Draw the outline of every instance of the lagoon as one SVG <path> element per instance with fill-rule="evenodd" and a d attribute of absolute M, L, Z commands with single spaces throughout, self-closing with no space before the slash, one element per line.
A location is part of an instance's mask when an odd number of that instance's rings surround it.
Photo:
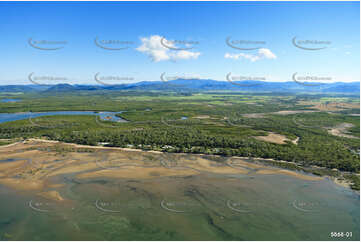
<path fill-rule="evenodd" d="M 29 119 L 39 117 L 45 116 L 64 115 L 94 115 L 99 116 L 101 120 L 104 120 L 118 122 L 125 122 L 127 121 L 115 115 L 123 112 L 106 112 L 84 111 L 51 111 L 49 112 L 32 112 L 10 113 L 0 113 L 0 123 L 8 122 L 12 121 Z"/>
<path fill-rule="evenodd" d="M 5 99 L 1 99 L 0 102 L 5 103 L 10 103 L 22 101 L 19 99 L 13 99 L 3 98 Z"/>

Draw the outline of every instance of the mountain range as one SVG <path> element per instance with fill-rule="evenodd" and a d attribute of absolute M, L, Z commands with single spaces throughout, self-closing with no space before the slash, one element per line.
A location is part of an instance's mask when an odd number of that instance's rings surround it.
<path fill-rule="evenodd" d="M 288 92 L 300 93 L 305 92 L 310 93 L 360 93 L 360 82 L 351 82 L 321 83 L 298 83 L 293 81 L 285 82 L 246 81 L 235 81 L 231 82 L 211 80 L 193 79 L 179 79 L 165 82 L 155 81 L 144 81 L 130 84 L 112 85 L 72 85 L 68 84 L 46 85 L 6 85 L 0 86 L 0 92 L 43 92 L 47 93 L 58 92 L 68 92 L 87 91 L 108 90 L 115 91 L 120 90 L 143 91 L 176 91 L 185 92 L 220 91 L 238 91 L 261 92 Z"/>

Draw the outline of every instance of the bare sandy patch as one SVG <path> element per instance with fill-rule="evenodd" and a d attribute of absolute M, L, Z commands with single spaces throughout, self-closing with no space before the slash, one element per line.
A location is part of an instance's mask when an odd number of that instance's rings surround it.
<path fill-rule="evenodd" d="M 70 173 L 81 172 L 93 169 L 99 168 L 96 164 L 95 162 L 88 162 L 90 163 L 81 164 L 70 166 L 65 167 L 58 169 L 54 171 L 50 171 L 47 175 L 49 176 L 53 176 L 61 174 L 66 174 Z"/>
<path fill-rule="evenodd" d="M 328 133 L 329 133 L 333 135 L 341 137 L 357 139 L 358 137 L 353 136 L 345 133 L 348 131 L 346 130 L 353 127 L 354 125 L 350 123 L 342 123 L 330 129 L 328 129 Z"/>
<path fill-rule="evenodd" d="M 258 113 L 244 114 L 241 116 L 248 118 L 263 118 L 267 115 L 289 115 L 301 113 L 311 113 L 316 112 L 318 111 L 308 110 L 283 110 L 281 111 L 265 113 Z"/>
<path fill-rule="evenodd" d="M 77 178 L 81 179 L 88 178 L 100 177 L 119 178 L 145 179 L 154 178 L 154 176 L 182 176 L 199 174 L 199 172 L 189 169 L 173 169 L 162 167 L 149 168 L 135 167 L 127 167 L 123 169 L 102 170 L 84 173 L 77 175 Z"/>
<path fill-rule="evenodd" d="M 272 143 L 281 144 L 286 144 L 285 140 L 286 141 L 291 141 L 285 136 L 280 134 L 272 133 L 274 132 L 269 132 L 267 136 L 253 136 L 255 139 Z"/>
<path fill-rule="evenodd" d="M 58 192 L 53 190 L 54 191 L 48 191 L 39 193 L 37 194 L 45 198 L 52 200 L 58 201 L 62 201 L 64 200 Z"/>
<path fill-rule="evenodd" d="M 348 109 L 360 109 L 360 104 L 358 103 L 337 102 L 332 102 L 324 103 L 308 101 L 299 101 L 298 103 L 301 105 L 312 105 L 311 109 L 316 109 L 320 111 L 340 111 Z"/>
<path fill-rule="evenodd" d="M 196 159 L 191 162 L 185 162 L 185 164 L 189 167 L 202 171 L 210 172 L 215 173 L 222 174 L 230 174 L 239 173 L 244 174 L 248 173 L 248 170 L 244 168 L 235 169 L 225 164 L 221 164 L 199 157 L 196 158 Z"/>
<path fill-rule="evenodd" d="M 211 117 L 208 115 L 199 115 L 192 118 L 201 119 L 208 119 Z"/>
<path fill-rule="evenodd" d="M 319 177 L 303 174 L 298 172 L 282 169 L 263 169 L 257 171 L 256 174 L 268 175 L 273 174 L 281 174 L 288 175 L 304 180 L 315 181 L 319 180 L 323 180 L 325 178 Z"/>
<path fill-rule="evenodd" d="M 47 186 L 47 187 L 52 188 L 59 188 L 65 186 L 65 184 L 50 184 L 48 185 Z"/>
<path fill-rule="evenodd" d="M 267 113 L 252 113 L 250 114 L 244 114 L 241 116 L 248 118 L 264 118 L 266 114 Z"/>
<path fill-rule="evenodd" d="M 252 163 L 245 161 L 240 157 L 233 157 L 229 158 L 228 162 L 226 163 L 231 164 L 238 166 L 242 166 L 247 167 L 254 169 L 264 168 L 265 167 L 264 165 L 256 164 L 257 163 Z"/>
<path fill-rule="evenodd" d="M 327 177 L 334 182 L 336 184 L 345 188 L 349 188 L 353 183 L 352 182 L 345 179 L 338 178 L 329 176 Z"/>
<path fill-rule="evenodd" d="M 162 154 L 164 152 L 158 151 L 148 151 L 149 153 Z"/>
<path fill-rule="evenodd" d="M 298 136 L 296 139 L 291 141 L 293 144 L 298 145 L 298 142 L 300 138 Z"/>
<path fill-rule="evenodd" d="M 307 110 L 284 110 L 282 111 L 274 112 L 271 114 L 282 115 L 289 115 L 301 113 L 312 113 L 317 111 Z"/>
<path fill-rule="evenodd" d="M 44 186 L 44 185 L 43 181 L 37 180 L 25 179 L 7 178 L 2 178 L 4 179 L 0 179 L 0 183 L 7 186 L 20 190 L 28 191 L 31 190 L 39 190 L 43 188 Z"/>
<path fill-rule="evenodd" d="M 6 148 L 17 146 L 18 144 L 22 144 L 21 140 L 20 142 L 13 143 L 5 145 L 0 146 L 0 147 L 2 150 Z"/>
<path fill-rule="evenodd" d="M 5 158 L 1 158 L 6 156 L 6 158 L 6 159 L 11 158 L 18 158 L 18 159 L 22 158 L 26 159 L 30 157 L 36 156 L 36 155 L 41 153 L 41 151 L 35 150 L 23 150 L 26 145 L 22 144 L 17 144 L 17 146 L 13 146 L 4 150 L 1 148 L 4 148 L 0 146 L 0 151 L 2 151 L 0 156 L 0 160 L 5 159 Z M 21 150 L 21 152 L 17 152 L 20 150 Z"/>
<path fill-rule="evenodd" d="M 26 166 L 27 160 L 24 159 L 24 160 L 13 161 L 9 162 L 3 162 L 5 163 L 0 162 L 0 170 L 4 171 L 4 172 L 14 169 L 20 168 L 24 166 L 25 164 Z M 0 160 L 2 159 L 1 157 Z"/>

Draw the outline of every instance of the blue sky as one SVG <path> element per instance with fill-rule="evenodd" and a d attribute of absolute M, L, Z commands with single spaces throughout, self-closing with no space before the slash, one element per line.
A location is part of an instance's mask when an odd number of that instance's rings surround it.
<path fill-rule="evenodd" d="M 333 81 L 360 81 L 360 11 L 358 2 L 190 2 L 73 2 L 42 2 L 12 3 L 0 2 L 0 85 L 11 84 L 29 84 L 29 73 L 40 82 L 54 83 L 58 82 L 97 84 L 94 77 L 96 73 L 108 83 L 116 84 L 147 80 L 159 81 L 162 73 L 169 78 L 178 76 L 225 80 L 226 75 L 231 72 L 233 76 L 262 77 L 267 81 L 291 81 L 293 73 L 303 76 L 309 75 L 321 77 L 330 77 Z M 110 50 L 101 48 L 95 44 L 96 36 L 99 44 L 108 48 L 129 47 L 122 50 Z M 320 50 L 306 50 L 295 46 L 292 42 L 293 37 L 299 46 L 309 48 L 325 48 Z M 42 48 L 63 47 L 57 50 L 42 50 L 29 45 L 30 37 L 32 45 Z M 232 45 L 239 48 L 259 48 L 252 50 L 242 50 L 228 46 L 226 42 L 227 37 Z M 313 44 L 309 41 L 319 41 Z"/>

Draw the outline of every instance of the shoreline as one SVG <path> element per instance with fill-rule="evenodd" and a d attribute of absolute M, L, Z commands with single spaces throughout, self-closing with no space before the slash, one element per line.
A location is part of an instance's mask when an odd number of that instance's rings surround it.
<path fill-rule="evenodd" d="M 336 177 L 328 175 L 316 175 L 311 172 L 279 166 L 273 164 L 269 164 L 261 161 L 268 161 L 273 162 L 277 164 L 291 164 L 301 168 L 305 167 L 299 166 L 293 162 L 289 162 L 282 160 L 275 160 L 271 158 L 246 157 L 236 156 L 230 156 L 226 158 L 247 159 L 251 159 L 258 163 L 266 166 L 270 166 L 274 168 L 278 168 L 282 170 L 289 171 L 297 173 L 301 175 L 305 175 L 310 176 L 316 178 L 316 177 L 329 179 L 331 181 L 335 184 L 344 188 L 347 188 L 355 192 L 359 193 L 359 191 L 351 188 L 352 182 L 346 179 L 340 179 L 340 177 Z M 39 142 L 57 144 L 55 143 L 62 144 L 72 146 L 75 148 L 81 148 L 110 150 L 116 150 L 132 152 L 145 152 L 159 154 L 167 154 L 168 152 L 159 151 L 153 150 L 145 150 L 133 148 L 113 147 L 96 146 L 88 145 L 84 145 L 73 143 L 69 143 L 60 141 L 43 139 L 39 138 L 30 138 L 25 140 L 2 146 L 0 148 L 10 147 L 19 144 L 25 144 L 29 142 Z M 175 153 L 173 154 L 188 155 L 193 155 L 201 157 L 206 156 L 221 157 L 225 157 L 227 156 L 215 155 L 204 154 L 182 153 Z M 313 166 L 319 169 L 322 169 L 322 167 Z M 244 161 L 251 164 L 254 162 Z"/>

